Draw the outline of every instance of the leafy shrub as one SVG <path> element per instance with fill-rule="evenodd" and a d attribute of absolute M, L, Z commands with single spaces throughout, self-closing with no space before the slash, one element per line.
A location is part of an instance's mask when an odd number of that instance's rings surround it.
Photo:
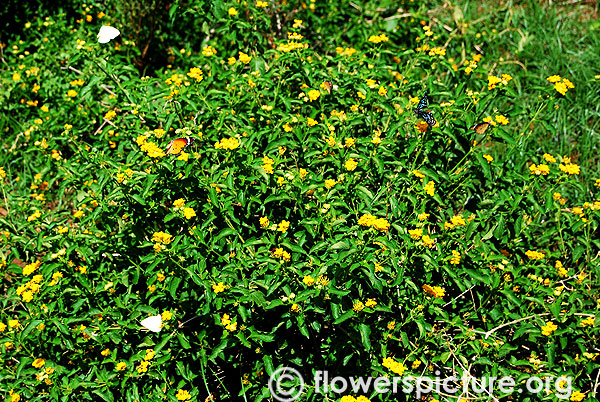
<path fill-rule="evenodd" d="M 268 378 L 278 367 L 296 366 L 307 380 L 318 370 L 329 370 L 337 375 L 465 374 L 511 375 L 519 380 L 533 374 L 573 377 L 573 390 L 587 392 L 597 369 L 598 234 L 597 166 L 554 149 L 551 144 L 536 145 L 580 85 L 574 76 L 561 71 L 528 84 L 537 108 L 528 111 L 519 92 L 524 78 L 511 71 L 493 70 L 493 62 L 474 52 L 463 57 L 441 25 L 420 23 L 418 5 L 397 19 L 391 6 L 380 10 L 368 2 L 359 13 L 330 4 L 219 3 L 170 6 L 170 24 L 210 9 L 210 14 L 194 21 L 209 37 L 171 50 L 167 67 L 138 78 L 145 51 L 124 35 L 105 45 L 95 43 L 95 34 L 107 18 L 89 5 L 75 25 L 62 16 L 34 18 L 24 31 L 24 39 L 6 44 L 7 65 L 2 72 L 3 131 L 1 235 L 3 297 L 0 324 L 2 392 L 14 400 L 70 399 L 93 400 L 184 400 L 188 398 L 269 399 Z M 188 137 L 194 141 L 178 155 L 166 153 L 170 140 Z M 160 314 L 163 328 L 157 333 L 141 329 L 140 321 Z M 302 399 L 322 398 L 309 382 Z M 356 26 L 337 29 L 333 22 L 356 21 Z M 427 91 L 431 103 L 414 113 Z M 437 121 L 433 128 L 420 118 L 426 113 Z M 376 401 L 390 396 L 371 394 Z"/>

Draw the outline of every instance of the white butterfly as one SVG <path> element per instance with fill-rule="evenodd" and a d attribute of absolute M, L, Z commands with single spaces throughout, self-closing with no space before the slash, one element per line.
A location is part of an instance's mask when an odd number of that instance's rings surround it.
<path fill-rule="evenodd" d="M 120 35 L 120 31 L 114 27 L 103 25 L 100 30 L 97 36 L 97 38 L 99 43 L 106 43 Z"/>
<path fill-rule="evenodd" d="M 155 316 L 151 316 L 146 318 L 139 323 L 145 328 L 151 331 L 156 333 L 160 332 L 162 325 L 162 319 L 161 315 L 157 315 Z"/>

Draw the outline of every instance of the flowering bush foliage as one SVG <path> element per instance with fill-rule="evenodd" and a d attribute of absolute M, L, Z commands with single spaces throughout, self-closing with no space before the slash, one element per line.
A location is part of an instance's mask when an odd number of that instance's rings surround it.
<path fill-rule="evenodd" d="M 269 375 L 280 366 L 295 366 L 309 379 L 316 370 L 333 370 L 339 375 L 418 375 L 439 370 L 449 377 L 470 374 L 573 376 L 574 399 L 584 398 L 598 369 L 598 227 L 600 212 L 598 166 L 536 140 L 551 126 L 580 84 L 566 69 L 529 84 L 539 102 L 533 115 L 524 109 L 520 89 L 525 80 L 474 50 L 461 59 L 461 46 L 436 19 L 421 22 L 419 4 L 405 10 L 410 17 L 387 19 L 382 13 L 370 25 L 350 14 L 358 24 L 343 44 L 333 21 L 323 22 L 321 17 L 344 18 L 344 11 L 311 0 L 308 4 L 216 2 L 203 21 L 203 41 L 169 52 L 166 66 L 139 76 L 134 64 L 144 52 L 117 16 L 87 5 L 77 22 L 62 15 L 34 18 L 24 26 L 23 39 L 2 44 L 6 62 L 0 74 L 3 134 L 0 179 L 2 190 L 0 248 L 3 299 L 0 314 L 0 392 L 9 400 L 201 400 L 212 395 L 218 400 L 267 400 Z M 96 42 L 97 29 L 106 24 L 118 26 L 121 35 L 102 45 Z M 192 2 L 183 9 L 171 4 L 171 22 L 201 11 L 203 4 Z M 421 120 L 414 110 L 426 91 L 434 123 Z M 167 151 L 171 140 L 186 137 L 192 140 Z M 356 400 L 389 400 L 389 395 L 367 395 Z M 312 389 L 301 395 L 302 400 L 320 400 Z M 328 48 L 327 33 L 340 41 Z M 368 13 L 379 13 L 373 4 L 365 4 Z"/>

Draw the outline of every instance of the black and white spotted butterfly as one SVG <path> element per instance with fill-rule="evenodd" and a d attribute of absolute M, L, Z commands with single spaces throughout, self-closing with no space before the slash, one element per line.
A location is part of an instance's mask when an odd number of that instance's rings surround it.
<path fill-rule="evenodd" d="M 428 91 L 426 91 L 416 107 L 415 112 L 419 118 L 421 118 L 426 121 L 427 125 L 431 127 L 435 126 L 437 123 L 430 110 L 424 110 L 426 106 L 427 106 L 429 102 Z"/>

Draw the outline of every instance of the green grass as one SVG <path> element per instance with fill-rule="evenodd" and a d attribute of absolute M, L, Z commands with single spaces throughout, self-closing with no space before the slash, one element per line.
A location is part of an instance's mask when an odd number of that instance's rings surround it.
<path fill-rule="evenodd" d="M 465 375 L 511 376 L 521 382 L 532 376 L 571 377 L 570 400 L 595 400 L 598 383 L 599 221 L 598 105 L 600 92 L 598 7 L 587 2 L 559 5 L 543 2 L 268 2 L 266 9 L 251 3 L 157 2 L 64 3 L 59 12 L 11 2 L 2 13 L 11 18 L 3 40 L 0 76 L 1 183 L 0 226 L 0 394 L 8 400 L 187 400 L 186 391 L 198 402 L 212 394 L 216 400 L 271 400 L 267 379 L 280 367 L 296 367 L 308 382 L 299 400 L 381 401 L 404 397 L 386 393 L 319 394 L 313 379 L 317 370 L 328 370 L 332 376 Z M 556 393 L 522 394 L 494 391 L 501 400 L 557 400 Z M 413 112 L 426 91 L 436 126 L 430 127 Z M 106 44 L 98 44 L 95 36 L 103 23 L 119 28 L 122 35 Z M 170 141 L 185 136 L 194 140 L 181 156 L 164 154 Z M 159 333 L 142 329 L 141 320 L 161 314 L 163 326 Z M 556 74 L 574 84 L 563 96 L 548 79 Z M 291 41 L 308 45 L 285 52 L 291 32 L 304 36 Z M 490 120 L 496 123 L 477 133 L 469 127 Z M 504 76 L 505 82 L 489 89 L 489 76 Z M 492 400 L 491 395 L 471 392 L 465 396 Z M 434 393 L 435 400 L 454 400 L 447 395 Z M 430 48 L 446 51 L 443 55 L 429 54 Z"/>

